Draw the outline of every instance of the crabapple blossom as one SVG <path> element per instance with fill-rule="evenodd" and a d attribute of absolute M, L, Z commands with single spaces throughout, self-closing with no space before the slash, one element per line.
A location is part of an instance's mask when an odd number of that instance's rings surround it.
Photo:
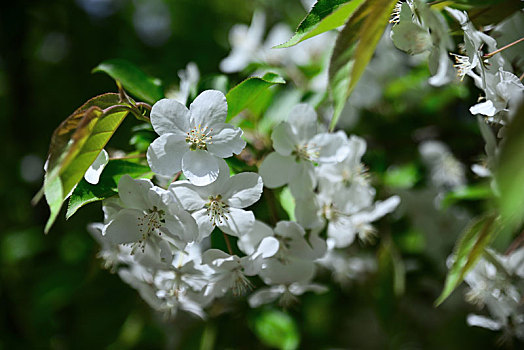
<path fill-rule="evenodd" d="M 172 255 L 171 246 L 183 249 L 188 242 L 195 240 L 198 234 L 198 229 L 195 221 L 190 214 L 183 210 L 170 192 L 155 186 L 149 180 L 143 179 L 136 180 L 125 174 L 120 180 L 118 184 L 119 195 L 123 208 L 111 216 L 110 220 L 103 229 L 103 235 L 116 244 L 132 244 L 132 253 L 138 249 L 144 252 L 146 245 L 150 244 L 162 252 L 162 257 L 167 260 Z"/>
<path fill-rule="evenodd" d="M 260 165 L 259 172 L 264 181 L 264 185 L 269 188 L 276 188 L 288 184 L 295 198 L 303 197 L 316 186 L 315 172 L 314 168 L 316 163 L 321 164 L 333 163 L 343 160 L 349 151 L 344 145 L 347 137 L 344 132 L 330 133 L 318 133 L 317 115 L 314 109 L 307 104 L 299 104 L 293 108 L 287 121 L 281 123 L 275 127 L 271 136 L 275 152 L 270 153 Z"/>
<path fill-rule="evenodd" d="M 152 170 L 161 175 L 172 176 L 180 170 L 191 183 L 200 186 L 208 185 L 218 177 L 218 159 L 227 158 L 242 151 L 246 143 L 241 137 L 243 133 L 241 129 L 225 123 L 227 112 L 227 103 L 224 94 L 216 90 L 207 90 L 198 95 L 188 109 L 181 103 L 173 99 L 163 99 L 154 104 L 151 113 L 151 121 L 153 128 L 160 136 L 149 147 L 147 153 L 147 160 Z"/>
<path fill-rule="evenodd" d="M 231 177 L 229 168 L 224 160 L 218 159 L 219 171 L 217 181 L 205 186 L 196 186 L 187 181 L 178 181 L 170 185 L 169 189 L 184 208 L 192 214 L 198 224 L 199 232 L 198 241 L 210 235 L 215 226 L 219 227 L 223 232 L 235 236 L 242 236 L 251 230 L 255 220 L 253 212 L 243 209 L 259 201 L 263 188 L 262 178 L 256 173 L 245 172 Z"/>
<path fill-rule="evenodd" d="M 102 172 L 109 161 L 109 157 L 107 152 L 103 148 L 98 156 L 88 169 L 84 175 L 84 179 L 89 183 L 94 185 L 98 184 L 100 176 L 101 176 Z"/>

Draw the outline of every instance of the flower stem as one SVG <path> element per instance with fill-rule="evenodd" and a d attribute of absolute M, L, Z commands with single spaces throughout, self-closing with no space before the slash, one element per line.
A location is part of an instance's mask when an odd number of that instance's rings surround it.
<path fill-rule="evenodd" d="M 521 79 L 521 82 L 524 78 L 524 72 L 519 78 L 520 81 Z"/>
<path fill-rule="evenodd" d="M 228 249 L 229 254 L 232 255 L 233 255 L 233 253 L 229 239 L 227 235 L 223 232 L 222 232 Z"/>
<path fill-rule="evenodd" d="M 519 235 L 519 236 L 515 238 L 515 239 L 510 245 L 506 251 L 505 254 L 506 256 L 511 254 L 511 253 L 517 249 L 523 244 L 524 244 L 524 229 Z"/>
<path fill-rule="evenodd" d="M 494 55 L 506 49 L 523 41 L 524 41 L 524 37 L 515 41 L 504 46 L 503 47 L 492 52 L 484 55 L 483 58 L 486 59 L 490 58 Z"/>

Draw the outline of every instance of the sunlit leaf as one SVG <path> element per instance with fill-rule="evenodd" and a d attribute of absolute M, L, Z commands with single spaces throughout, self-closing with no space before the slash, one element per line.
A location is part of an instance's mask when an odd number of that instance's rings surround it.
<path fill-rule="evenodd" d="M 117 186 L 121 177 L 126 174 L 134 178 L 145 177 L 151 178 L 152 174 L 150 168 L 146 165 L 135 163 L 129 161 L 115 159 L 117 160 L 110 160 L 101 175 L 98 184 L 94 185 L 89 183 L 84 179 L 79 182 L 70 197 L 66 215 L 66 218 L 71 217 L 78 209 L 87 204 L 108 198 L 117 194 Z"/>
<path fill-rule="evenodd" d="M 128 113 L 128 109 L 124 106 L 115 108 L 104 112 L 106 108 L 121 104 L 119 94 L 104 94 L 91 99 L 60 124 L 53 134 L 51 141 L 48 158 L 47 169 L 44 181 L 44 193 L 50 208 L 51 213 L 45 228 L 45 232 L 49 231 L 59 212 L 63 202 L 82 178 L 89 167 L 94 161 Z"/>
<path fill-rule="evenodd" d="M 276 48 L 283 48 L 290 47 L 310 38 L 336 28 L 343 25 L 348 18 L 365 0 L 318 0 L 299 25 L 294 35 L 286 43 L 276 46 Z"/>
<path fill-rule="evenodd" d="M 353 13 L 338 36 L 330 63 L 329 72 L 329 83 L 335 105 L 334 114 L 330 124 L 330 129 L 333 130 L 348 98 L 355 87 L 370 60 L 381 37 L 388 23 L 391 13 L 396 2 L 395 0 L 367 0 Z"/>
<path fill-rule="evenodd" d="M 260 95 L 268 88 L 276 84 L 285 84 L 285 80 L 277 74 L 273 73 L 267 73 L 262 77 L 252 77 L 245 80 L 231 89 L 227 94 L 226 97 L 228 105 L 228 113 L 226 121 L 230 120 L 251 104 L 255 102 Z"/>
<path fill-rule="evenodd" d="M 284 350 L 290 350 L 295 349 L 298 347 L 300 340 L 300 334 L 297 326 L 293 318 L 284 312 L 273 310 L 268 310 L 258 314 L 254 322 L 254 331 L 257 336 L 262 342 L 268 346 Z"/>
<path fill-rule="evenodd" d="M 155 78 L 150 77 L 139 68 L 130 62 L 120 59 L 113 59 L 102 62 L 91 71 L 94 72 L 103 72 L 107 74 L 115 80 L 120 82 L 127 91 L 142 101 L 152 104 L 164 97 L 163 89 L 159 80 Z"/>
<path fill-rule="evenodd" d="M 447 275 L 444 288 L 441 294 L 435 302 L 436 306 L 440 305 L 453 291 L 463 280 L 468 271 L 473 268 L 484 252 L 484 249 L 501 230 L 497 216 L 493 214 L 474 219 L 458 240 L 454 250 L 454 261 Z"/>

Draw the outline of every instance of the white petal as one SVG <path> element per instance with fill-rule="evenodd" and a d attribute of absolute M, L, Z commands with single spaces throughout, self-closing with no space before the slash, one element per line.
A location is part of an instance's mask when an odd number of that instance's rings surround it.
<path fill-rule="evenodd" d="M 296 200 L 309 197 L 311 193 L 316 186 L 316 180 L 314 168 L 313 164 L 309 162 L 305 161 L 300 161 L 299 163 L 295 163 L 290 179 L 289 183 L 289 187 L 293 196 Z"/>
<path fill-rule="evenodd" d="M 142 179 L 137 179 L 139 180 L 132 179 L 129 175 L 125 175 L 120 178 L 118 185 L 119 196 L 124 205 L 128 208 L 140 209 L 141 210 L 147 209 L 150 207 L 149 198 L 149 191 L 153 186 L 150 180 Z"/>
<path fill-rule="evenodd" d="M 199 242 L 210 235 L 214 228 L 213 224 L 211 221 L 206 209 L 202 209 L 193 213 L 192 215 L 196 222 L 198 226 L 199 234 L 197 241 L 198 242 Z"/>
<path fill-rule="evenodd" d="M 138 218 L 143 213 L 135 209 L 122 209 L 104 229 L 104 235 L 112 242 L 116 244 L 121 244 L 137 242 L 142 236 L 138 228 L 139 227 Z"/>
<path fill-rule="evenodd" d="M 339 248 L 343 248 L 351 245 L 355 239 L 356 235 L 356 231 L 352 221 L 347 217 L 340 217 L 335 220 L 329 222 L 327 231 L 328 235 L 335 243 L 335 247 Z"/>
<path fill-rule="evenodd" d="M 259 244 L 265 237 L 270 237 L 273 235 L 273 231 L 271 227 L 261 221 L 255 220 L 253 228 L 249 233 L 243 235 L 238 239 L 237 244 L 240 250 L 246 254 L 249 255 L 255 252 L 255 249 Z"/>
<path fill-rule="evenodd" d="M 152 108 L 150 116 L 153 128 L 157 134 L 161 135 L 169 133 L 175 134 L 179 136 L 186 136 L 186 132 L 190 130 L 189 123 L 189 110 L 181 103 L 174 99 L 162 99 L 155 103 Z"/>
<path fill-rule="evenodd" d="M 279 288 L 272 287 L 270 288 L 262 288 L 258 290 L 248 297 L 248 301 L 251 308 L 255 308 L 260 306 L 264 304 L 270 303 L 274 301 L 285 291 L 284 288 L 279 289 Z"/>
<path fill-rule="evenodd" d="M 195 211 L 203 208 L 206 202 L 194 188 L 191 184 L 185 183 L 181 183 L 175 182 L 174 184 L 170 185 L 169 190 L 173 193 L 175 197 L 181 204 L 185 210 L 191 211 Z"/>
<path fill-rule="evenodd" d="M 217 225 L 222 231 L 233 236 L 239 237 L 250 232 L 252 230 L 255 220 L 253 212 L 235 208 L 229 207 L 229 214 L 227 214 L 227 220 L 223 219 L 222 222 L 218 222 Z"/>
<path fill-rule="evenodd" d="M 340 162 L 348 156 L 350 149 L 347 143 L 347 135 L 342 131 L 335 133 L 323 133 L 315 135 L 311 140 L 310 143 L 316 145 L 316 147 L 319 147 L 319 154 L 317 159 L 319 163 L 331 163 Z"/>
<path fill-rule="evenodd" d="M 89 167 L 84 175 L 85 180 L 89 183 L 94 185 L 98 184 L 100 176 L 103 170 L 109 161 L 109 157 L 107 152 L 103 148 L 97 157 L 90 167 Z"/>
<path fill-rule="evenodd" d="M 204 186 L 210 184 L 218 178 L 219 169 L 218 165 L 217 158 L 205 151 L 199 150 L 191 151 L 185 153 L 182 159 L 182 170 L 187 179 L 193 184 L 197 186 Z"/>
<path fill-rule="evenodd" d="M 284 264 L 275 259 L 269 259 L 260 273 L 260 275 L 266 284 L 289 284 L 295 282 L 307 282 L 311 280 L 315 273 L 315 266 L 314 262 L 305 260 L 292 260 L 288 261 Z"/>
<path fill-rule="evenodd" d="M 234 208 L 244 208 L 250 206 L 260 199 L 263 189 L 262 179 L 257 173 L 245 172 L 233 176 L 226 182 L 223 194 L 222 196 L 225 203 Z"/>
<path fill-rule="evenodd" d="M 214 124 L 220 123 L 224 123 L 227 115 L 227 104 L 225 95 L 221 92 L 217 90 L 206 90 L 196 97 L 190 106 L 191 120 L 191 127 L 199 126 L 212 128 Z"/>
<path fill-rule="evenodd" d="M 165 134 L 154 140 L 149 147 L 147 153 L 147 159 L 151 168 L 155 173 L 166 176 L 172 176 L 176 173 L 181 170 L 181 161 L 185 153 L 189 152 L 189 148 L 184 137 L 173 135 L 175 134 Z"/>
<path fill-rule="evenodd" d="M 264 185 L 269 188 L 276 188 L 287 184 L 293 171 L 297 164 L 292 156 L 283 156 L 276 152 L 272 152 L 266 157 L 260 166 L 259 173 L 262 177 Z"/>
<path fill-rule="evenodd" d="M 475 105 L 471 107 L 470 108 L 470 112 L 474 115 L 480 114 L 488 116 L 493 116 L 496 114 L 497 110 L 494 105 L 492 101 L 487 101 Z"/>
<path fill-rule="evenodd" d="M 257 249 L 255 254 L 253 254 L 253 258 L 257 258 L 260 254 L 263 258 L 268 258 L 274 256 L 279 250 L 280 245 L 278 240 L 274 237 L 265 237 L 260 243 L 260 244 Z"/>
<path fill-rule="evenodd" d="M 284 156 L 289 156 L 299 143 L 299 142 L 290 125 L 286 122 L 282 122 L 276 126 L 273 130 L 271 137 L 275 151 Z"/>
<path fill-rule="evenodd" d="M 167 215 L 165 221 L 165 226 L 169 231 L 172 234 L 176 236 L 184 242 L 187 243 L 194 241 L 198 239 L 199 233 L 198 227 L 194 218 L 188 213 L 185 211 L 181 210 L 175 215 Z"/>
<path fill-rule="evenodd" d="M 470 326 L 475 326 L 484 328 L 495 331 L 501 329 L 503 325 L 499 322 L 491 319 L 484 316 L 472 314 L 467 315 L 467 324 Z"/>
<path fill-rule="evenodd" d="M 228 124 L 223 124 L 223 125 L 213 127 L 215 128 L 219 127 L 220 128 L 217 132 L 212 134 L 212 140 L 207 145 L 207 150 L 212 154 L 218 157 L 222 158 L 226 158 L 230 157 L 234 154 L 240 154 L 245 147 L 247 143 L 240 137 L 243 135 L 243 131 L 239 128 Z"/>
<path fill-rule="evenodd" d="M 306 141 L 312 138 L 317 132 L 317 115 L 313 107 L 305 103 L 301 103 L 294 107 L 291 111 L 287 121 L 293 130 L 297 137 L 298 141 Z"/>
<path fill-rule="evenodd" d="M 320 211 L 319 204 L 315 197 L 315 193 L 311 193 L 305 198 L 300 198 L 302 200 L 296 201 L 295 212 L 295 216 L 298 223 L 305 228 L 311 229 L 312 228 L 322 227 L 324 225 L 324 221 L 320 215 L 319 216 Z"/>

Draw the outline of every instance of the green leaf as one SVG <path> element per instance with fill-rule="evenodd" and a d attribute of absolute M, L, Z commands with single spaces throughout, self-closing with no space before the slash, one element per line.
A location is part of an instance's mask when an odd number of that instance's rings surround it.
<path fill-rule="evenodd" d="M 500 194 L 497 198 L 497 202 L 500 213 L 505 224 L 511 231 L 518 229 L 524 220 L 524 117 L 524 102 L 515 111 L 513 119 L 506 128 L 506 134 L 500 146 L 500 151 L 498 161 L 495 168 L 494 174 Z"/>
<path fill-rule="evenodd" d="M 128 106 L 121 104 L 118 94 L 109 93 L 95 97 L 87 102 L 61 123 L 52 136 L 48 157 L 47 169 L 44 181 L 43 191 L 50 208 L 51 213 L 45 228 L 46 234 L 55 220 L 61 208 L 63 202 L 82 178 L 86 171 L 96 158 L 129 112 Z M 34 199 L 39 200 L 38 195 Z"/>
<path fill-rule="evenodd" d="M 267 73 L 262 77 L 252 77 L 243 81 L 234 87 L 227 93 L 226 97 L 228 105 L 228 114 L 226 120 L 226 122 L 230 120 L 237 115 L 243 110 L 247 108 L 256 101 L 259 96 L 268 88 L 276 84 L 286 84 L 285 80 L 277 74 L 273 73 Z"/>
<path fill-rule="evenodd" d="M 107 74 L 116 81 L 120 82 L 127 91 L 142 101 L 152 104 L 164 97 L 163 89 L 159 80 L 149 76 L 136 66 L 128 61 L 120 59 L 111 59 L 101 63 L 91 71 L 94 73 L 99 72 L 103 72 Z"/>
<path fill-rule="evenodd" d="M 285 48 L 293 46 L 305 40 L 343 25 L 347 19 L 358 7 L 365 0 L 318 0 L 311 10 L 301 22 L 297 28 L 295 34 L 285 43 L 276 46 L 276 48 Z"/>
<path fill-rule="evenodd" d="M 334 101 L 335 108 L 333 117 L 330 124 L 330 130 L 334 129 L 346 102 L 361 76 L 370 60 L 381 37 L 387 25 L 396 0 L 366 0 L 351 16 L 338 36 L 331 59 L 329 70 L 330 87 Z"/>
<path fill-rule="evenodd" d="M 473 268 L 484 252 L 484 249 L 500 231 L 501 227 L 496 215 L 490 214 L 473 220 L 457 242 L 454 251 L 454 261 L 447 275 L 444 288 L 441 294 L 435 302 L 436 306 L 440 305 L 453 291 L 463 280 L 468 271 Z"/>
<path fill-rule="evenodd" d="M 99 183 L 95 185 L 88 183 L 84 178 L 80 181 L 74 190 L 69 200 L 66 216 L 68 220 L 80 208 L 86 204 L 105 199 L 117 194 L 117 186 L 121 177 L 126 174 L 134 178 L 145 177 L 152 178 L 152 173 L 148 166 L 124 160 L 110 160 L 104 169 L 100 177 Z M 149 176 L 144 176 L 145 173 Z"/>
<path fill-rule="evenodd" d="M 441 203 L 443 209 L 445 209 L 459 201 L 466 200 L 483 200 L 491 198 L 493 194 L 489 184 L 482 183 L 484 184 L 467 186 L 453 191 L 446 194 Z"/>
<path fill-rule="evenodd" d="M 300 340 L 300 335 L 294 319 L 287 314 L 283 312 L 275 310 L 267 310 L 259 314 L 256 318 L 254 324 L 254 331 L 257 336 L 265 345 L 284 350 L 292 350 L 298 347 Z"/>

